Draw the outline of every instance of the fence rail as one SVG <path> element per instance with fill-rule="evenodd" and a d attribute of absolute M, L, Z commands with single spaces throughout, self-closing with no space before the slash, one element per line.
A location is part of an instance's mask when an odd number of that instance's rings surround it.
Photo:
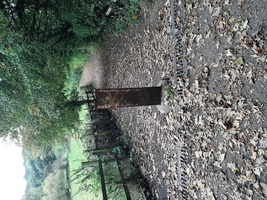
<path fill-rule="evenodd" d="M 129 161 L 126 156 L 123 157 L 113 152 L 113 149 L 121 145 L 118 139 L 120 135 L 119 129 L 115 126 L 115 122 L 112 117 L 107 110 L 90 110 L 90 114 L 93 119 L 98 123 L 93 124 L 90 136 L 94 138 L 95 148 L 93 149 L 88 149 L 84 152 L 90 152 L 98 158 L 95 160 L 91 160 L 82 162 L 82 167 L 88 167 L 98 165 L 103 200 L 108 200 L 107 184 L 105 178 L 105 164 L 111 162 L 115 162 L 118 170 L 118 174 L 121 180 L 115 182 L 119 185 L 122 185 L 127 200 L 131 200 L 132 198 L 128 186 L 128 182 L 133 179 L 126 178 L 121 164 L 125 160 Z M 92 109 L 91 102 L 92 101 L 88 101 L 88 109 Z M 106 156 L 109 155 L 109 157 L 103 161 L 101 156 Z M 102 118 L 99 121 L 98 118 Z M 138 183 L 137 179 L 135 183 Z"/>

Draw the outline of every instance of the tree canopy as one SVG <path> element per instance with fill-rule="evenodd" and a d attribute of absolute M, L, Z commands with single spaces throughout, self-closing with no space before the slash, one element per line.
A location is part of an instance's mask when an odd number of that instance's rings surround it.
<path fill-rule="evenodd" d="M 64 152 L 66 151 L 65 146 L 59 146 L 56 148 L 51 145 L 47 145 L 47 146 L 39 149 L 34 155 L 26 149 L 23 150 L 23 154 L 25 169 L 26 169 L 25 178 L 27 181 L 27 186 L 25 192 L 24 198 L 28 200 L 55 199 L 57 198 L 49 198 L 52 196 L 56 196 L 62 199 L 67 199 L 63 197 L 65 197 L 67 193 L 66 180 L 67 180 L 66 175 L 67 167 L 66 156 Z"/>
<path fill-rule="evenodd" d="M 10 136 L 16 139 L 20 139 L 19 135 L 23 136 L 25 146 L 28 141 L 37 145 L 42 145 L 45 140 L 53 142 L 57 135 L 64 133 L 65 130 L 73 126 L 75 122 L 74 117 L 77 117 L 72 110 L 59 106 L 66 101 L 63 91 L 66 74 L 68 68 L 67 63 L 67 54 L 71 52 L 62 45 L 51 47 L 46 43 L 41 43 L 38 41 L 26 41 L 23 35 L 9 28 L 8 23 L 3 14 L 0 13 L 1 32 L 0 33 L 0 99 L 0 110 L 1 114 L 0 118 L 0 133 L 2 137 Z"/>
<path fill-rule="evenodd" d="M 16 0 L 5 0 L 1 2 L 0 7 L 7 18 L 9 23 L 9 26 L 18 31 L 22 32 L 27 40 L 38 40 L 44 42 L 53 39 L 57 42 L 61 41 L 63 39 L 70 38 L 76 35 L 84 38 L 87 37 L 94 37 L 98 36 L 106 19 L 105 13 L 111 1 L 106 0 L 102 1 L 96 1 L 90 0 L 88 1 L 82 0 Z"/>

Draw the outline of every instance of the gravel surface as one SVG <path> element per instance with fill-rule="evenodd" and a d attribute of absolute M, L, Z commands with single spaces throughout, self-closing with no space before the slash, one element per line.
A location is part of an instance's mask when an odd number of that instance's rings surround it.
<path fill-rule="evenodd" d="M 149 182 L 156 199 L 250 199 L 267 199 L 267 193 L 267 86 L 267 64 L 266 60 L 267 50 L 266 36 L 267 32 L 267 0 L 184 0 L 174 1 L 179 7 L 179 13 L 172 19 L 170 7 L 171 1 L 160 1 L 156 0 L 143 6 L 140 23 L 131 27 L 129 33 L 105 41 L 101 51 L 101 59 L 103 66 L 104 87 L 108 88 L 131 87 L 144 87 L 155 86 L 163 79 L 169 79 L 168 83 L 164 85 L 162 102 L 171 108 L 169 113 L 163 114 L 154 106 L 112 109 L 123 132 L 130 137 L 133 144 L 133 149 L 142 172 Z M 185 58 L 187 62 L 183 69 L 184 76 L 174 81 L 173 64 L 173 48 L 176 44 L 173 38 L 171 19 L 182 27 L 180 34 L 185 50 L 181 56 Z M 186 150 L 186 159 L 181 159 L 183 150 Z M 184 92 L 179 96 L 179 90 L 182 86 Z M 173 90 L 173 95 L 168 91 Z"/>

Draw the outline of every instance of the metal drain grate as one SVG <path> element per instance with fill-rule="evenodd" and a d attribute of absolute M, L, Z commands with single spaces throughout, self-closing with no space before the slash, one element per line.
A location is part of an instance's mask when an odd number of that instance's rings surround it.
<path fill-rule="evenodd" d="M 181 185 L 182 200 L 183 199 L 188 199 L 188 193 L 187 174 L 185 168 L 186 170 L 187 157 L 188 155 L 186 150 L 183 147 L 178 149 L 178 175 L 179 181 Z"/>
<path fill-rule="evenodd" d="M 173 66 L 173 70 L 174 82 L 177 87 L 178 95 L 183 95 L 183 84 L 182 82 L 185 77 L 186 72 L 187 68 L 187 62 L 185 57 L 186 55 L 186 48 L 182 38 L 184 34 L 184 28 L 182 23 L 185 18 L 183 10 L 175 0 L 170 0 L 171 10 L 171 19 L 172 17 L 171 24 L 172 34 L 173 54 L 172 58 Z M 188 161 L 188 154 L 185 147 L 178 147 L 178 177 L 180 184 L 180 188 L 183 200 L 187 200 L 189 195 L 188 184 L 188 176 L 186 172 L 186 165 Z"/>
<path fill-rule="evenodd" d="M 183 31 L 183 27 L 181 23 L 176 19 L 180 20 L 179 16 L 181 12 L 180 13 L 180 8 L 176 2 L 171 1 L 171 15 L 172 19 L 171 23 L 172 31 L 173 51 L 172 62 L 173 60 L 173 68 L 174 82 L 178 85 L 179 80 L 184 78 L 187 65 L 187 63 L 185 57 L 185 49 L 184 44 L 182 40 Z M 178 93 L 182 95 L 183 90 L 182 86 L 176 85 L 178 86 Z"/>

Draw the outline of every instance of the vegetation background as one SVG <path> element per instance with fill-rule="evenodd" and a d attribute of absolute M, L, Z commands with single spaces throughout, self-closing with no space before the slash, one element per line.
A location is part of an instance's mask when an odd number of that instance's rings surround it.
<path fill-rule="evenodd" d="M 93 54 L 101 45 L 103 39 L 127 31 L 127 26 L 138 21 L 140 0 L 121 0 L 116 2 L 108 0 L 98 1 L 88 0 L 36 0 L 32 1 L 18 0 L 2 0 L 0 4 L 0 124 L 0 138 L 10 138 L 23 148 L 23 154 L 26 171 L 25 177 L 28 182 L 24 198 L 29 200 L 48 199 L 70 199 L 68 174 L 69 162 L 76 162 L 69 159 L 70 141 L 79 140 L 79 136 L 84 132 L 86 125 L 90 119 L 85 114 L 84 108 L 72 106 L 68 103 L 82 97 L 79 87 L 80 78 L 84 66 L 90 59 Z M 110 14 L 105 15 L 109 7 L 113 8 Z M 76 159 L 82 159 L 83 155 L 79 155 Z"/>

